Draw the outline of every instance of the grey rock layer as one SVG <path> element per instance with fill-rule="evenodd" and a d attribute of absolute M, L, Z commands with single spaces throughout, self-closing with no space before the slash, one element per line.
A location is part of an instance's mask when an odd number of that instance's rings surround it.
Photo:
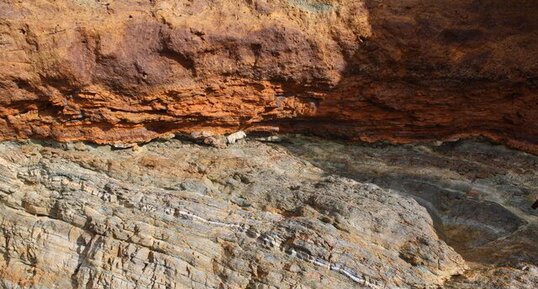
<path fill-rule="evenodd" d="M 457 289 L 472 288 L 538 288 L 538 210 L 533 210 L 532 205 L 538 198 L 538 157 L 479 140 L 445 143 L 395 146 L 379 144 L 375 146 L 353 145 L 307 137 L 292 137 L 282 143 L 292 154 L 312 163 L 329 173 L 348 177 L 360 182 L 373 183 L 394 194 L 412 197 L 430 213 L 438 235 L 463 256 L 471 267 L 463 274 L 452 278 L 444 284 L 445 288 Z"/>
<path fill-rule="evenodd" d="M 409 194 L 402 194 L 338 175 L 341 171 L 322 170 L 305 160 L 308 156 L 295 156 L 304 140 L 282 146 L 242 140 L 224 149 L 200 146 L 175 139 L 124 149 L 82 144 L 62 144 L 51 142 L 5 142 L 0 144 L 0 288 L 164 288 L 437 288 L 441 286 L 470 286 L 488 283 L 500 275 L 520 274 L 515 288 L 529 288 L 536 280 L 536 268 L 530 261 L 526 268 L 509 268 L 500 273 L 485 269 L 471 269 L 459 254 L 438 237 L 438 221 Z M 515 213 L 510 223 L 487 238 L 505 237 L 533 222 L 534 214 L 524 221 Z M 323 151 L 313 154 L 307 146 L 300 150 L 306 154 L 324 156 Z M 337 143 L 325 143 L 325 149 L 341 148 Z"/>
<path fill-rule="evenodd" d="M 449 276 L 462 271 L 464 263 L 457 253 L 437 238 L 429 214 L 412 199 L 392 195 L 373 185 L 361 184 L 345 178 L 323 176 L 322 171 L 289 155 L 285 151 L 254 142 L 219 150 L 172 141 L 165 144 L 156 143 L 132 150 L 111 150 L 107 147 L 70 146 L 66 149 L 49 145 L 6 143 L 1 144 L 1 211 L 0 264 L 3 287 L 12 288 L 289 288 L 300 286 L 307 288 L 354 288 L 358 283 L 370 288 L 426 286 L 440 283 Z"/>

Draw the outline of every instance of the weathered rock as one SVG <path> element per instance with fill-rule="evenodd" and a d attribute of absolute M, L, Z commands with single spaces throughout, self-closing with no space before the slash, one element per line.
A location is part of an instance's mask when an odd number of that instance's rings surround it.
<path fill-rule="evenodd" d="M 375 186 L 336 176 L 325 176 L 323 171 L 287 154 L 285 150 L 254 142 L 243 142 L 222 150 L 173 141 L 155 142 L 136 149 L 113 150 L 109 147 L 77 146 L 29 142 L 23 143 L 8 142 L 0 144 L 0 288 L 310 288 L 432 288 L 466 269 L 463 259 L 436 235 L 432 221 L 426 210 L 411 198 L 394 195 Z"/>
<path fill-rule="evenodd" d="M 463 0 L 441 1 L 276 0 L 112 1 L 16 1 L 0 0 L 0 139 L 29 138 L 51 138 L 64 141 L 85 140 L 100 143 L 130 143 L 147 141 L 169 133 L 188 133 L 205 130 L 220 134 L 238 131 L 296 131 L 368 141 L 386 140 L 396 142 L 450 139 L 479 135 L 536 153 L 538 129 L 538 57 L 538 9 L 536 1 L 485 1 Z"/>
<path fill-rule="evenodd" d="M 466 259 L 472 268 L 459 276 L 455 276 L 445 284 L 446 288 L 535 288 L 538 280 L 538 212 L 532 209 L 532 204 L 538 197 L 538 160 L 535 156 L 510 150 L 481 141 L 470 141 L 422 146 L 397 146 L 385 145 L 373 146 L 348 145 L 314 138 L 295 137 L 286 139 L 281 143 L 296 156 L 309 161 L 330 173 L 352 178 L 360 182 L 373 183 L 392 193 L 415 198 L 431 215 L 438 235 Z M 407 257 L 414 263 L 414 257 Z"/>
<path fill-rule="evenodd" d="M 534 265 L 530 265 L 517 269 L 506 267 L 482 269 L 468 273 L 464 276 L 457 276 L 445 284 L 444 285 L 444 289 L 464 289 L 487 288 L 498 288 L 531 289 L 536 288 L 536 284 L 538 284 L 538 267 Z"/>
<path fill-rule="evenodd" d="M 238 132 L 233 133 L 229 135 L 226 137 L 228 145 L 229 144 L 233 144 L 237 142 L 239 140 L 246 138 L 246 133 L 242 131 L 238 131 Z"/>
<path fill-rule="evenodd" d="M 304 132 L 367 142 L 388 141 L 396 143 L 449 140 L 479 135 L 538 154 L 538 5 L 537 1 L 457 0 L 446 1 L 304 0 L 202 0 L 102 1 L 94 0 L 20 1 L 0 0 L 0 140 L 32 138 L 105 143 L 111 146 L 33 141 L 0 143 L 0 289 L 96 288 L 535 288 L 538 276 L 538 212 L 532 209 L 538 193 L 537 157 L 478 142 L 418 146 L 346 145 L 315 139 L 270 135 L 277 132 Z M 240 141 L 246 133 L 270 132 L 258 139 L 279 145 Z M 174 137 L 188 135 L 198 144 L 183 143 Z"/>
<path fill-rule="evenodd" d="M 372 146 L 350 145 L 301 137 L 281 137 L 283 143 L 271 146 L 255 141 L 242 142 L 220 149 L 170 140 L 119 150 L 108 146 L 47 142 L 5 142 L 0 145 L 0 288 L 338 288 L 493 288 L 534 288 L 538 271 L 538 213 L 531 209 L 532 200 L 537 197 L 537 157 L 478 142 L 438 146 Z M 323 169 L 311 165 L 307 159 Z"/>

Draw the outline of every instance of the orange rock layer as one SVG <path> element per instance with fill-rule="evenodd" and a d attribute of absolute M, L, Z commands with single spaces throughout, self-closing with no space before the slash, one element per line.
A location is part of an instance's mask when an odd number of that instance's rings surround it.
<path fill-rule="evenodd" d="M 38 1 L 0 1 L 0 139 L 49 138 L 63 141 L 82 140 L 100 143 L 120 143 L 143 142 L 165 135 L 198 131 L 226 133 L 238 130 L 280 132 L 301 132 L 371 142 L 386 140 L 396 143 L 454 139 L 472 136 L 481 136 L 538 154 L 538 2 L 521 0 L 516 6 L 505 1 L 475 1 L 467 0 L 435 1 L 277 0 L 113 1 Z"/>

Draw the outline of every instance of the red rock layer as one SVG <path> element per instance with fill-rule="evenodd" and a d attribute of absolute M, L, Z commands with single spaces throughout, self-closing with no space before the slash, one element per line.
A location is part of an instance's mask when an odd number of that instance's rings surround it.
<path fill-rule="evenodd" d="M 406 142 L 484 136 L 534 153 L 538 153 L 538 5 L 536 1 L 519 1 L 516 6 L 508 1 L 434 0 L 419 1 L 293 0 L 267 1 L 262 0 L 126 1 L 39 1 L 17 2 L 0 0 L 0 139 L 49 138 L 60 140 L 84 140 L 102 143 L 142 142 L 170 133 L 186 133 L 203 130 L 224 133 L 241 129 L 253 131 L 307 132 L 356 140 Z"/>

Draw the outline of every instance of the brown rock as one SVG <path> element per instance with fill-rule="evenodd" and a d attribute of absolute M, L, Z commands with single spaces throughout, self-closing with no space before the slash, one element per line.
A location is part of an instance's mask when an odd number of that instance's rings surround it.
<path fill-rule="evenodd" d="M 538 8 L 535 1 L 524 1 L 515 5 L 508 1 L 396 1 L 316 0 L 174 1 L 21 1 L 17 2 L 0 0 L 0 139 L 32 138 L 51 138 L 62 141 L 85 140 L 101 143 L 143 142 L 171 133 L 186 133 L 205 130 L 220 134 L 238 131 L 298 131 L 371 142 L 383 140 L 402 142 L 482 136 L 533 152 L 538 152 L 538 96 L 537 92 Z"/>

